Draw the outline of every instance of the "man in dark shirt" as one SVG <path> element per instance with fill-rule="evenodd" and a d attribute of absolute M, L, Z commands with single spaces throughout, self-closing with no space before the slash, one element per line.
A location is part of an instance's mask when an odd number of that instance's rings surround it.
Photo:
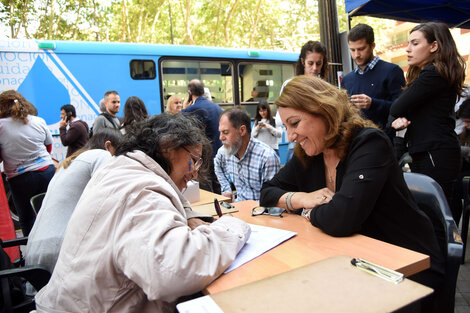
<path fill-rule="evenodd" d="M 382 60 L 377 56 L 374 57 L 373 51 L 375 47 L 373 28 L 368 25 L 364 24 L 359 24 L 350 30 L 348 37 L 348 41 L 351 55 L 357 66 L 355 70 L 347 74 L 341 82 L 342 88 L 346 89 L 353 105 L 360 109 L 365 117 L 371 120 L 383 130 L 386 126 L 391 105 L 396 98 L 400 95 L 402 89 L 405 85 L 404 75 L 402 69 L 396 65 Z M 389 137 L 394 137 L 394 131 L 388 131 Z"/>
<path fill-rule="evenodd" d="M 63 145 L 68 147 L 66 156 L 68 157 L 76 151 L 83 147 L 87 143 L 88 139 L 88 127 L 87 123 L 83 121 L 76 117 L 76 111 L 74 105 L 68 104 L 61 107 L 61 114 L 60 116 L 61 120 L 59 123 L 60 138 Z"/>
<path fill-rule="evenodd" d="M 219 117 L 223 110 L 216 104 L 210 101 L 204 97 L 204 85 L 199 79 L 192 79 L 188 85 L 188 92 L 192 99 L 192 104 L 188 107 L 182 110 L 183 114 L 187 113 L 195 114 L 198 118 L 205 126 L 205 131 L 206 137 L 211 141 L 213 152 L 213 156 L 214 158 L 218 150 L 222 145 L 222 144 L 219 138 L 220 135 L 219 130 Z M 220 193 L 220 186 L 215 175 L 213 168 L 213 159 L 211 159 L 210 174 L 210 178 L 211 182 L 206 185 L 201 184 L 201 188 L 214 192 Z"/>

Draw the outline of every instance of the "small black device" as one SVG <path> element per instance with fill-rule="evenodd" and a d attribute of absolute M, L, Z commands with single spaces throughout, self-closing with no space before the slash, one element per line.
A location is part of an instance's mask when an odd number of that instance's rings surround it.
<path fill-rule="evenodd" d="M 66 118 L 65 121 L 68 122 L 69 122 L 72 116 L 72 113 L 71 112 L 67 112 L 66 114 Z"/>

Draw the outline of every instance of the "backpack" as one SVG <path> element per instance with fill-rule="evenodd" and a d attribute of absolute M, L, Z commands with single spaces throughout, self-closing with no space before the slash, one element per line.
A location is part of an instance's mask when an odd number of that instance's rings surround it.
<path fill-rule="evenodd" d="M 11 300 L 13 305 L 21 303 L 25 298 L 25 280 L 20 277 L 11 277 L 9 278 L 5 278 L 8 282 L 8 287 L 10 291 Z M 8 255 L 0 245 L 0 270 L 11 269 L 15 268 L 14 264 L 11 261 Z M 0 308 L 4 307 L 5 303 L 3 303 L 3 296 L 0 296 Z M 0 293 L 3 294 L 3 281 L 0 285 Z"/>
<path fill-rule="evenodd" d="M 99 114 L 99 116 L 101 115 L 103 116 L 113 125 L 114 129 L 119 130 L 118 126 L 117 128 L 116 126 L 111 115 L 108 113 L 107 112 Z M 89 135 L 88 138 L 91 138 L 93 135 L 93 126 L 91 126 L 89 131 Z"/>

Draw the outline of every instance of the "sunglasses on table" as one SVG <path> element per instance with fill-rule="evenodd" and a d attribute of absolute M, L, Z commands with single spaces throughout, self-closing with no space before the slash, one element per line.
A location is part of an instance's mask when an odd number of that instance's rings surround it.
<path fill-rule="evenodd" d="M 252 216 L 265 215 L 278 216 L 282 218 L 283 217 L 282 214 L 283 213 L 285 212 L 285 209 L 277 207 L 269 207 L 257 206 L 252 209 Z"/>

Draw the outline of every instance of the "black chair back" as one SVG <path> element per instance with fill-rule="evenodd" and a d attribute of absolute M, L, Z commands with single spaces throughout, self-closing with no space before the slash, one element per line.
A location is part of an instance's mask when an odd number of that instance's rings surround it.
<path fill-rule="evenodd" d="M 437 182 L 428 176 L 416 173 L 404 173 L 404 177 L 410 191 L 419 207 L 432 221 L 441 249 L 445 253 L 446 269 L 445 275 L 446 279 L 445 285 L 446 301 L 450 312 L 454 312 L 455 293 L 458 274 L 463 251 L 463 246 L 461 238 L 445 196 L 443 190 Z"/>

